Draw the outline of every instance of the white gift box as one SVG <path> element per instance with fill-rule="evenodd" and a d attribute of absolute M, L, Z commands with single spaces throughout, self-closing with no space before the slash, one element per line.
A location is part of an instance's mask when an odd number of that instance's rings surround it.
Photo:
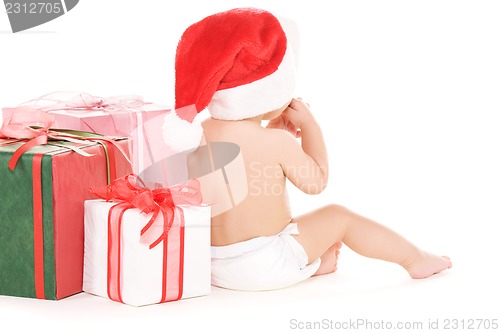
<path fill-rule="evenodd" d="M 141 214 L 138 209 L 127 209 L 122 217 L 121 230 L 121 259 L 120 263 L 121 271 L 121 294 L 123 303 L 136 306 L 160 303 L 162 298 L 164 247 L 160 244 L 150 250 L 150 245 L 163 230 L 153 230 L 141 237 L 141 230 L 149 221 L 153 214 Z M 184 215 L 184 245 L 182 289 L 182 298 L 188 298 L 210 294 L 211 282 L 210 225 L 210 206 L 185 206 L 181 205 Z M 117 203 L 100 200 L 86 200 L 85 204 L 84 231 L 85 237 L 83 291 L 92 294 L 108 298 L 108 211 Z M 161 214 L 157 218 L 162 222 L 153 224 L 153 228 L 157 225 L 161 225 L 158 229 L 162 229 L 163 219 Z M 167 251 L 177 251 L 180 249 L 171 248 Z M 176 228 L 173 226 L 171 232 Z"/>

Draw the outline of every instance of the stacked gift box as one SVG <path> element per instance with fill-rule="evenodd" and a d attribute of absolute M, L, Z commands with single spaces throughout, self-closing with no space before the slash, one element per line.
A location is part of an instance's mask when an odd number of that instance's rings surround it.
<path fill-rule="evenodd" d="M 55 92 L 34 99 L 12 108 L 8 107 L 3 108 L 3 119 L 9 119 L 15 111 L 34 108 L 41 110 L 54 118 L 53 128 L 69 129 L 97 133 L 108 136 L 129 137 L 128 141 L 133 172 L 140 173 L 149 166 L 173 154 L 172 150 L 163 142 L 162 135 L 163 118 L 171 111 L 168 106 L 144 102 L 141 96 L 129 95 L 102 98 L 87 93 L 73 92 Z"/>
<path fill-rule="evenodd" d="M 0 295 L 16 296 L 49 299 L 60 299 L 83 291 L 124 303 L 139 306 L 204 295 L 210 293 L 210 207 L 202 205 L 199 184 L 195 179 L 173 187 L 147 187 L 136 174 L 173 153 L 160 139 L 163 118 L 170 110 L 166 107 L 144 102 L 137 96 L 100 98 L 85 94 L 76 94 L 63 98 L 49 94 L 15 108 L 3 108 L 4 125 L 0 135 L 0 185 L 3 190 L 0 211 Z M 17 113 L 30 114 L 33 110 L 51 116 L 50 129 L 30 126 L 37 134 L 32 137 L 13 137 L 5 128 Z M 113 189 L 125 183 L 133 190 L 127 198 L 113 196 Z M 138 198 L 150 198 L 138 206 Z"/>

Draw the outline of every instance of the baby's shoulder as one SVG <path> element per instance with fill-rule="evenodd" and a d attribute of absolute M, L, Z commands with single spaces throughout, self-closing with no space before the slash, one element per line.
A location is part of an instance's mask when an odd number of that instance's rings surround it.
<path fill-rule="evenodd" d="M 284 148 L 290 144 L 294 144 L 297 143 L 297 139 L 290 133 L 287 131 L 281 129 L 267 128 L 263 128 L 264 135 L 262 137 L 263 139 L 268 141 L 269 143 L 279 147 Z"/>
<path fill-rule="evenodd" d="M 269 128 L 261 127 L 248 132 L 246 136 L 252 140 L 250 141 L 257 143 L 261 143 L 269 147 L 282 147 L 285 142 L 291 139 L 294 139 L 292 135 L 284 130 L 278 129 Z"/>
<path fill-rule="evenodd" d="M 229 122 L 223 122 L 210 119 L 203 122 L 204 134 L 207 141 L 225 141 L 232 142 L 237 144 L 246 150 L 255 150 L 263 152 L 275 152 L 276 154 L 287 151 L 291 148 L 290 145 L 297 145 L 297 140 L 293 135 L 286 131 L 281 129 L 269 128 L 252 125 L 251 123 Z"/>

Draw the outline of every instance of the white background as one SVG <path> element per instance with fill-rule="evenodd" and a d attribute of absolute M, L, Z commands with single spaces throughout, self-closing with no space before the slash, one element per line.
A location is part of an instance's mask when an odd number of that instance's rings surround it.
<path fill-rule="evenodd" d="M 46 93 L 59 90 L 78 90 L 101 96 L 140 94 L 149 102 L 173 105 L 174 57 L 177 40 L 187 26 L 214 12 L 241 6 L 256 6 L 293 19 L 300 28 L 299 82 L 296 93 L 308 101 L 321 124 L 328 144 L 332 176 L 328 187 L 321 195 L 309 197 L 292 189 L 290 197 L 294 213 L 298 214 L 332 202 L 344 205 L 395 229 L 425 249 L 453 257 L 453 270 L 422 281 L 411 281 L 398 266 L 360 257 L 345 247 L 342 251 L 338 272 L 333 275 L 311 279 L 295 287 L 275 292 L 257 293 L 232 292 L 214 288 L 211 296 L 142 308 L 133 308 L 81 293 L 57 303 L 0 296 L 0 319 L 3 326 L 9 324 L 19 327 L 45 327 L 54 331 L 83 331 L 105 327 L 183 331 L 192 328 L 225 331 L 292 331 L 289 320 L 316 321 L 324 319 L 343 321 L 365 318 L 374 321 L 422 321 L 426 329 L 429 319 L 500 318 L 498 254 L 498 233 L 500 193 L 500 132 L 498 128 L 500 106 L 500 3 L 495 1 L 221 1 L 83 0 L 69 13 L 53 21 L 22 33 L 11 34 L 6 13 L 0 12 L 0 107 L 13 106 Z"/>

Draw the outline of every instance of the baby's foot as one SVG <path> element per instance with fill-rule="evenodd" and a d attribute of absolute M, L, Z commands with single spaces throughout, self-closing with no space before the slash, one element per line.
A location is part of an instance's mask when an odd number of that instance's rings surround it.
<path fill-rule="evenodd" d="M 429 253 L 423 251 L 419 251 L 419 253 L 409 264 L 402 266 L 407 270 L 411 277 L 415 279 L 419 279 L 426 278 L 430 276 L 438 273 L 444 270 L 452 267 L 452 264 L 450 258 L 446 256 L 440 256 Z"/>
<path fill-rule="evenodd" d="M 314 275 L 315 276 L 327 274 L 335 272 L 337 270 L 337 266 L 338 258 L 342 244 L 342 242 L 337 242 L 328 249 L 321 257 L 321 262 L 320 266 Z"/>

